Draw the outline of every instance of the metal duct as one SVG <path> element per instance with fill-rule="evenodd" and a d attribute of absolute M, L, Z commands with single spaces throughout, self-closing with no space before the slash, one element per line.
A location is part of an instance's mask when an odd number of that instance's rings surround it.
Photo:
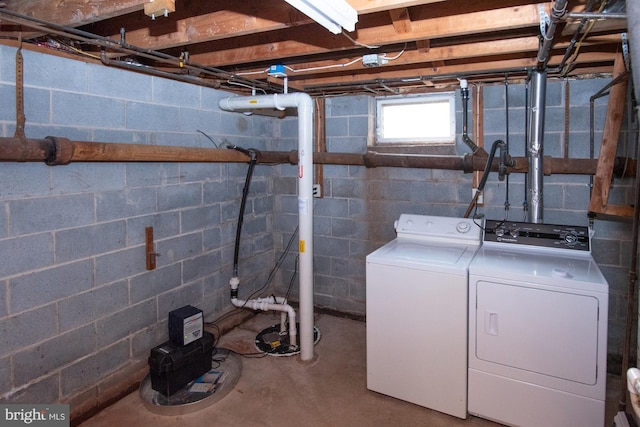
<path fill-rule="evenodd" d="M 527 192 L 529 198 L 530 208 L 528 212 L 528 221 L 535 223 L 543 223 L 543 178 L 544 174 L 543 153 L 544 122 L 546 89 L 546 71 L 533 71 L 532 78 L 529 114 L 529 127 L 527 137 L 527 155 L 529 162 L 529 175 Z"/>

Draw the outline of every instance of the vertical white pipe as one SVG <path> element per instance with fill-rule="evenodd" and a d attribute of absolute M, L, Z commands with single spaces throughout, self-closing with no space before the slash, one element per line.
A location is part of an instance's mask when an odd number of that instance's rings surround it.
<path fill-rule="evenodd" d="M 313 298 L 314 294 L 313 283 L 313 102 L 307 94 L 304 102 L 299 103 L 298 108 L 299 125 L 298 178 L 299 241 L 299 301 L 300 306 L 299 310 L 301 357 L 301 361 L 309 361 L 313 359 L 313 338 L 314 310 Z"/>
<path fill-rule="evenodd" d="M 314 328 L 313 247 L 313 102 L 309 94 L 297 93 L 224 98 L 219 101 L 219 106 L 222 110 L 231 111 L 245 111 L 254 109 L 269 108 L 283 109 L 288 108 L 298 108 L 298 187 L 299 239 L 299 318 L 300 356 L 302 361 L 309 361 L 313 359 Z"/>

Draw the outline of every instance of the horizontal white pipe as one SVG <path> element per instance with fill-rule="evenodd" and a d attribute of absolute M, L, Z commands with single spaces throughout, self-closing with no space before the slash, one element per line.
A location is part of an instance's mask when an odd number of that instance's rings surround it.
<path fill-rule="evenodd" d="M 219 108 L 228 111 L 248 111 L 256 109 L 275 109 L 298 108 L 298 200 L 299 226 L 299 300 L 300 308 L 299 318 L 300 330 L 300 357 L 302 361 L 309 361 L 313 359 L 314 332 L 313 275 L 313 128 L 313 101 L 308 94 L 298 92 L 294 93 L 252 96 L 243 96 L 224 98 L 219 101 Z"/>
<path fill-rule="evenodd" d="M 295 311 L 287 302 L 285 298 L 281 297 L 267 297 L 263 298 L 259 298 L 250 300 L 242 300 L 235 298 L 230 299 L 232 303 L 235 307 L 244 308 L 249 308 L 254 310 L 271 311 L 279 311 L 287 314 L 289 322 L 289 342 L 291 346 L 297 346 L 297 338 L 296 315 Z"/>

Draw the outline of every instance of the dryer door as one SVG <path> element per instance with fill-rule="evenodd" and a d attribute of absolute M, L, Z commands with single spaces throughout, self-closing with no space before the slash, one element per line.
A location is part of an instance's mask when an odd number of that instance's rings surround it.
<path fill-rule="evenodd" d="M 510 284 L 504 284 L 485 281 L 477 281 L 476 304 L 475 355 L 478 359 L 532 373 L 563 379 L 593 386 L 596 382 L 598 347 L 598 300 L 594 297 L 560 291 Z"/>

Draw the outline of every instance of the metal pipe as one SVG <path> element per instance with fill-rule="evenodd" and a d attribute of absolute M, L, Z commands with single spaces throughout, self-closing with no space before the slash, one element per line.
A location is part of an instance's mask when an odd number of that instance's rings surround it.
<path fill-rule="evenodd" d="M 270 85 L 264 82 L 247 78 L 218 68 L 196 64 L 160 51 L 144 48 L 129 44 L 124 41 L 124 33 L 121 32 L 121 41 L 115 40 L 75 28 L 60 25 L 17 13 L 7 9 L 0 8 L 0 15 L 3 20 L 24 26 L 45 33 L 55 34 L 103 48 L 130 55 L 135 55 L 158 62 L 174 66 L 181 71 L 175 74 L 154 70 L 150 67 L 133 65 L 128 68 L 122 61 L 108 62 L 102 61 L 107 65 L 115 65 L 154 75 L 163 75 L 175 79 L 205 86 L 211 86 L 204 78 L 190 78 L 186 72 L 188 71 L 214 77 L 223 81 L 232 81 L 248 87 L 268 89 Z"/>
<path fill-rule="evenodd" d="M 249 157 L 242 153 L 226 149 L 186 147 L 154 145 L 73 141 L 65 138 L 49 137 L 42 139 L 27 139 L 0 137 L 0 161 L 29 161 L 44 162 L 49 165 L 63 165 L 72 162 L 212 162 L 249 162 Z"/>
<path fill-rule="evenodd" d="M 467 81 L 466 79 L 460 79 L 461 93 L 462 98 L 463 102 L 463 110 L 462 137 L 464 143 L 471 149 L 474 154 L 478 153 L 481 148 L 473 142 L 473 141 L 468 135 L 468 109 L 469 91 Z M 483 149 L 480 153 L 487 154 Z"/>
<path fill-rule="evenodd" d="M 529 114 L 529 131 L 527 137 L 528 144 L 527 149 L 527 156 L 529 160 L 529 176 L 527 192 L 529 197 L 530 204 L 530 208 L 528 212 L 528 221 L 534 223 L 543 223 L 543 185 L 544 165 L 543 158 L 544 119 L 545 111 L 546 83 L 546 72 L 537 70 L 533 72 L 532 79 L 532 90 L 530 102 L 531 106 Z"/>
<path fill-rule="evenodd" d="M 537 58 L 539 70 L 545 68 L 549 58 L 549 54 L 553 42 L 553 38 L 556 30 L 557 24 L 566 12 L 567 0 L 556 0 L 552 8 L 549 27 L 543 35 L 543 43 L 539 51 Z"/>
<path fill-rule="evenodd" d="M 64 138 L 50 137 L 43 139 L 29 139 L 23 140 L 13 137 L 0 137 L 0 162 L 44 162 L 50 166 L 63 165 L 73 162 L 232 162 L 245 163 L 250 160 L 249 156 L 234 150 L 211 148 L 204 148 L 75 141 Z M 487 158 L 468 154 L 464 156 L 412 155 L 405 155 L 371 152 L 365 154 L 316 152 L 313 155 L 313 164 L 346 165 L 372 167 L 390 167 L 445 170 L 459 170 L 467 173 L 484 170 Z M 546 157 L 544 175 L 563 174 L 594 175 L 596 171 L 597 159 L 570 159 Z M 286 163 L 294 165 L 298 163 L 298 150 L 290 151 L 257 151 L 257 162 L 261 164 L 281 164 Z M 635 160 L 618 157 L 614 164 L 614 176 L 634 177 L 635 169 Z M 528 172 L 528 157 L 513 157 L 511 166 L 506 169 L 507 174 Z M 494 161 L 491 171 L 498 171 L 498 164 Z"/>
<path fill-rule="evenodd" d="M 627 19 L 627 13 L 618 13 L 596 12 L 567 12 L 563 18 L 566 20 L 571 19 Z"/>

